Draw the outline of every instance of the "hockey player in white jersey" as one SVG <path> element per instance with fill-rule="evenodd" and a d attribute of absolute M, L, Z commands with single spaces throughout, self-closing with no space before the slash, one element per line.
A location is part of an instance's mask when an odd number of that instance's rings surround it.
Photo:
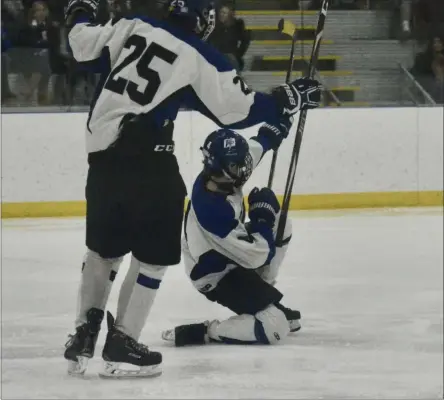
<path fill-rule="evenodd" d="M 182 245 L 186 271 L 196 289 L 208 298 L 230 309 L 238 315 L 224 321 L 215 321 L 180 326 L 162 333 L 163 339 L 175 342 L 176 346 L 203 344 L 212 341 L 233 344 L 274 344 L 286 337 L 289 332 L 300 330 L 300 312 L 284 307 L 281 303 L 283 295 L 274 286 L 279 269 L 285 255 L 292 234 L 291 220 L 287 221 L 282 243 L 276 245 L 276 220 L 279 216 L 280 207 L 274 192 L 267 188 L 252 190 L 248 197 L 249 209 L 249 222 L 245 223 L 245 210 L 242 187 L 267 150 L 277 148 L 288 129 L 290 121 L 284 120 L 278 128 L 266 124 L 260 128 L 258 135 L 247 142 L 242 136 L 226 128 L 212 133 L 206 140 L 202 149 L 204 156 L 204 169 L 195 182 L 185 218 L 185 233 Z"/>
<path fill-rule="evenodd" d="M 69 362 L 71 373 L 84 374 L 88 358 L 92 358 L 112 283 L 124 255 L 131 253 L 130 268 L 120 291 L 116 319 L 108 312 L 108 333 L 102 355 L 106 365 L 102 376 L 111 377 L 155 375 L 159 373 L 162 355 L 149 349 L 138 341 L 167 267 L 179 263 L 181 255 L 181 233 L 186 189 L 177 164 L 173 139 L 174 122 L 181 107 L 198 110 L 222 127 L 243 128 L 265 122 L 277 126 L 282 115 L 293 115 L 301 109 L 317 106 L 320 96 L 319 83 L 311 80 L 301 80 L 276 88 L 272 94 L 255 93 L 247 87 L 223 55 L 204 42 L 214 28 L 216 20 L 211 0 L 146 0 L 146 6 L 157 5 L 158 18 L 151 19 L 141 15 L 135 18 L 114 19 L 103 25 L 95 24 L 99 0 L 71 0 L 66 9 L 66 18 L 69 29 L 69 44 L 75 60 L 82 65 L 100 68 L 102 75 L 91 106 L 86 126 L 86 145 L 89 167 L 86 188 L 86 256 L 83 264 L 75 323 L 76 331 L 66 346 L 65 357 Z M 133 371 L 129 373 L 122 364 L 131 364 Z"/>

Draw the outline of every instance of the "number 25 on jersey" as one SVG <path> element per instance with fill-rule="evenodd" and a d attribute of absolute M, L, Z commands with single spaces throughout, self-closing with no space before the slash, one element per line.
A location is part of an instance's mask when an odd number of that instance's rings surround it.
<path fill-rule="evenodd" d="M 177 58 L 176 54 L 154 42 L 148 45 L 146 38 L 138 35 L 131 35 L 125 43 L 124 48 L 133 50 L 121 63 L 116 66 L 110 74 L 104 88 L 115 93 L 122 95 L 126 92 L 131 100 L 142 106 L 146 106 L 152 102 L 161 84 L 161 80 L 158 72 L 150 68 L 150 64 L 153 60 L 156 57 L 172 65 Z M 139 91 L 138 84 L 122 77 L 116 76 L 122 71 L 136 61 L 136 70 L 139 77 L 147 81 L 146 89 L 143 92 Z"/>

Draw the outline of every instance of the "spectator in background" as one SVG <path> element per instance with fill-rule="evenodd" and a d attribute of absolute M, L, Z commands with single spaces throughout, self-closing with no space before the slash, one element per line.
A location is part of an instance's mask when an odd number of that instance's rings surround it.
<path fill-rule="evenodd" d="M 38 105 L 45 105 L 49 103 L 48 92 L 48 86 L 50 74 L 48 52 L 49 43 L 48 42 L 48 29 L 50 28 L 49 11 L 45 2 L 41 1 L 35 1 L 32 5 L 28 13 L 27 23 L 22 28 L 19 33 L 18 41 L 23 49 L 20 60 L 18 60 L 17 70 L 24 76 L 25 84 L 23 91 L 24 99 L 28 101 L 32 101 L 36 93 Z"/>
<path fill-rule="evenodd" d="M 442 80 L 443 76 L 442 71 L 442 69 L 444 65 L 444 42 L 443 38 L 435 37 L 432 42 L 432 54 L 433 52 L 432 61 L 432 69 L 435 73 L 436 77 Z"/>
<path fill-rule="evenodd" d="M 67 6 L 68 0 L 45 0 L 46 3 L 48 7 L 51 17 L 51 21 L 56 22 L 61 25 L 64 23 L 64 8 Z M 36 0 L 31 0 L 31 5 L 33 4 L 32 3 Z"/>
<path fill-rule="evenodd" d="M 415 23 L 415 36 L 420 41 L 427 41 L 435 35 L 440 35 L 444 27 L 444 0 L 416 0 L 413 6 L 414 19 Z"/>
<path fill-rule="evenodd" d="M 117 18 L 122 17 L 128 14 L 130 10 L 130 2 L 127 0 L 113 0 L 109 1 L 109 10 L 110 18 Z"/>
<path fill-rule="evenodd" d="M 68 105 L 69 101 L 68 72 L 68 68 L 71 58 L 66 47 L 65 28 L 57 21 L 53 21 L 51 25 L 48 28 L 48 39 L 49 61 L 50 70 L 53 77 L 53 87 L 51 103 L 54 105 Z"/>
<path fill-rule="evenodd" d="M 398 39 L 402 41 L 410 39 L 412 31 L 412 2 L 417 0 L 391 0 L 387 4 L 388 8 L 392 11 L 390 23 L 390 38 L 394 39 Z"/>
<path fill-rule="evenodd" d="M 68 105 L 80 105 L 85 106 L 90 104 L 96 84 L 96 76 L 91 66 L 84 66 L 78 63 L 71 57 L 69 57 L 67 65 L 67 81 L 68 89 L 66 93 L 66 100 Z"/>
<path fill-rule="evenodd" d="M 14 94 L 11 91 L 9 84 L 9 77 L 8 72 L 9 60 L 7 56 L 7 50 L 11 47 L 11 43 L 8 38 L 6 30 L 5 31 L 2 25 L 1 29 L 1 33 L 2 37 L 1 42 L 1 100 L 2 104 L 6 103 L 15 98 Z"/>
<path fill-rule="evenodd" d="M 431 40 L 427 49 L 425 52 L 419 54 L 416 58 L 414 66 L 411 72 L 416 77 L 418 81 L 435 100 L 440 103 L 444 102 L 443 96 L 444 80 L 444 37 L 436 37 Z"/>
<path fill-rule="evenodd" d="M 399 3 L 401 22 L 401 39 L 406 39 L 410 37 L 411 33 L 412 8 L 412 0 L 398 0 L 400 4 Z"/>
<path fill-rule="evenodd" d="M 11 22 L 19 23 L 23 21 L 23 17 L 24 15 L 23 11 L 24 9 L 23 5 L 21 1 L 13 0 L 2 0 L 1 5 L 2 17 L 1 15 L 2 22 L 6 23 Z"/>
<path fill-rule="evenodd" d="M 2 65 L 1 72 L 1 95 L 2 103 L 7 103 L 15 99 L 16 97 L 13 93 L 10 87 L 9 77 L 11 58 L 14 58 L 14 47 L 17 43 L 18 28 L 22 25 L 22 16 L 23 8 L 21 3 L 19 2 L 8 0 L 2 1 L 1 6 L 1 21 L 2 43 L 2 54 L 1 61 Z"/>
<path fill-rule="evenodd" d="M 228 5 L 223 5 L 219 11 L 219 22 L 209 39 L 209 42 L 220 51 L 226 55 L 239 74 L 244 68 L 244 56 L 247 51 L 251 41 L 250 32 L 246 29 L 244 21 L 240 18 L 236 18 L 232 6 Z"/>
<path fill-rule="evenodd" d="M 435 80 L 435 84 L 433 90 L 432 96 L 434 96 L 437 102 L 444 105 L 444 39 L 442 38 L 434 37 L 432 44 L 433 51 L 432 62 L 431 66 L 434 76 Z"/>

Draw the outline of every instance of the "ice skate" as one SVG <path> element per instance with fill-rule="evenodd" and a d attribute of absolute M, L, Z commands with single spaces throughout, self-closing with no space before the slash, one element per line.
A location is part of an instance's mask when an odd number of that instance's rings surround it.
<path fill-rule="evenodd" d="M 107 315 L 108 333 L 102 355 L 104 362 L 104 370 L 98 374 L 100 377 L 113 379 L 120 378 L 139 378 L 159 376 L 161 373 L 162 354 L 158 352 L 151 352 L 148 347 L 138 342 L 119 330 L 115 329 L 113 316 L 108 311 Z"/>
<path fill-rule="evenodd" d="M 205 344 L 209 342 L 209 338 L 207 333 L 209 324 L 208 320 L 207 322 L 185 325 L 178 326 L 173 329 L 162 331 L 162 339 L 166 341 L 173 342 L 176 347 L 180 347 L 192 345 L 201 345 Z"/>
<path fill-rule="evenodd" d="M 286 318 L 289 323 L 290 327 L 290 333 L 298 332 L 301 328 L 300 320 L 301 318 L 301 314 L 299 311 L 290 309 L 290 308 L 285 307 L 280 304 L 275 304 L 277 308 L 278 308 L 284 313 Z"/>
<path fill-rule="evenodd" d="M 290 333 L 294 333 L 299 331 L 301 328 L 300 320 L 296 319 L 292 320 L 289 320 L 290 329 Z"/>
<path fill-rule="evenodd" d="M 87 313 L 87 323 L 84 324 L 76 328 L 76 332 L 74 335 L 70 335 L 70 338 L 65 346 L 66 348 L 64 356 L 68 361 L 68 373 L 71 375 L 82 375 L 85 373 L 89 359 L 93 357 L 97 340 L 104 314 L 103 310 L 92 308 Z"/>

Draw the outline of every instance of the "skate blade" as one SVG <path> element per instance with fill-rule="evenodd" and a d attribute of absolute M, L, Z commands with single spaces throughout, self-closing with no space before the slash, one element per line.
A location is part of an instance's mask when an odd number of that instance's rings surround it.
<path fill-rule="evenodd" d="M 82 356 L 78 356 L 77 358 L 78 362 L 69 360 L 68 363 L 68 374 L 72 376 L 78 376 L 80 377 L 84 375 L 88 364 L 89 358 Z"/>
<path fill-rule="evenodd" d="M 175 342 L 175 329 L 170 329 L 168 330 L 162 331 L 161 336 L 163 340 L 170 342 Z"/>
<path fill-rule="evenodd" d="M 105 379 L 117 379 L 146 378 L 150 378 L 158 376 L 162 374 L 161 364 L 141 367 L 129 364 L 110 362 L 105 362 L 104 369 L 103 371 L 99 372 L 99 377 Z M 119 368 L 123 365 L 128 368 Z"/>
<path fill-rule="evenodd" d="M 290 333 L 294 333 L 299 331 L 300 329 L 301 331 L 301 325 L 299 321 L 300 320 L 291 320 L 290 322 L 289 320 L 290 329 Z"/>

